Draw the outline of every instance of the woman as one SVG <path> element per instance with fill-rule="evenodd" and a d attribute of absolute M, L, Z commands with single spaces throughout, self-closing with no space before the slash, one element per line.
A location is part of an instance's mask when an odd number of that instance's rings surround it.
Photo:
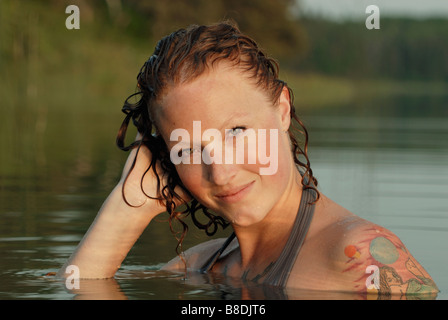
<path fill-rule="evenodd" d="M 393 233 L 353 214 L 320 193 L 307 156 L 308 134 L 294 112 L 292 92 L 284 82 L 278 79 L 278 68 L 274 60 L 265 56 L 253 40 L 244 35 L 232 24 L 222 23 L 209 26 L 191 26 L 163 38 L 138 75 L 138 92 L 127 99 L 123 110 L 127 115 L 117 138 L 118 146 L 124 150 L 132 150 L 123 172 L 122 178 L 103 205 L 91 227 L 66 265 L 78 265 L 81 278 L 112 278 L 140 234 L 159 213 L 170 213 L 170 224 L 179 221 L 187 229 L 181 218 L 190 213 L 196 225 L 212 235 L 218 226 L 230 224 L 234 231 L 229 239 L 211 240 L 185 251 L 181 248 L 184 232 L 179 237 L 178 255 L 162 269 L 176 271 L 188 270 L 224 274 L 228 277 L 277 286 L 318 290 L 380 293 L 385 277 L 380 277 L 381 270 L 393 270 L 404 283 L 419 283 L 425 286 L 425 293 L 437 293 L 438 289 L 430 277 Z M 138 130 L 138 137 L 130 146 L 124 146 L 126 129 L 131 119 Z M 407 287 L 387 286 L 387 294 L 410 294 L 416 286 Z M 297 131 L 304 137 L 303 148 L 295 139 Z M 200 224 L 198 214 L 205 214 L 210 222 Z M 137 103 L 129 103 L 136 97 Z"/>

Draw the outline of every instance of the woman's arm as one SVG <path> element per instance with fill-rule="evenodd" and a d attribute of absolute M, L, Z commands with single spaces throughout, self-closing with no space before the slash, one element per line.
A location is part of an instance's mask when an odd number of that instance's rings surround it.
<path fill-rule="evenodd" d="M 127 201 L 137 207 L 130 206 L 123 200 L 122 189 L 126 175 L 129 171 L 137 150 L 132 150 L 125 165 L 121 179 L 103 204 L 91 226 L 72 255 L 58 273 L 60 277 L 68 276 L 65 271 L 68 265 L 78 266 L 80 278 L 108 278 L 113 277 L 133 245 L 153 218 L 160 213 L 167 210 L 158 201 L 150 199 L 141 191 L 140 181 L 150 162 L 151 156 L 150 152 L 146 147 L 142 146 L 139 151 L 135 165 L 125 185 L 125 193 Z M 152 170 L 148 170 L 143 183 L 145 192 L 150 195 L 156 195 L 156 185 Z"/>
<path fill-rule="evenodd" d="M 433 280 L 423 267 L 416 260 L 397 236 L 385 228 L 366 221 L 366 222 L 350 229 L 343 233 L 340 241 L 335 243 L 332 257 L 336 257 L 334 265 L 341 272 L 337 280 L 345 281 L 349 287 L 351 282 L 355 291 L 362 293 L 367 293 L 384 298 L 392 297 L 401 299 L 414 297 L 418 295 L 420 299 L 432 299 L 436 297 L 439 290 Z"/>

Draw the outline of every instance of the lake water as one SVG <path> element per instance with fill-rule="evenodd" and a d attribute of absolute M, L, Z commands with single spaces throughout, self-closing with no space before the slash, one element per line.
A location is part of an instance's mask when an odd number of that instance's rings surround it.
<path fill-rule="evenodd" d="M 262 287 L 247 287 L 221 279 L 211 279 L 201 275 L 193 275 L 185 279 L 180 275 L 163 273 L 158 270 L 160 266 L 174 256 L 175 241 L 164 222 L 152 222 L 130 253 L 113 280 L 82 281 L 79 291 L 68 291 L 64 282 L 45 275 L 57 271 L 73 251 L 92 221 L 105 198 L 117 180 L 125 157 L 113 144 L 115 131 L 119 124 L 119 118 L 110 119 L 107 125 L 95 127 L 102 134 L 90 134 L 91 140 L 82 148 L 73 142 L 75 133 L 89 126 L 63 117 L 53 129 L 50 114 L 44 138 L 25 126 L 17 136 L 1 137 L 16 142 L 1 151 L 11 153 L 15 157 L 2 157 L 2 167 L 13 168 L 0 175 L 0 299 L 217 299 L 325 299 L 356 298 L 349 295 L 298 291 L 278 292 Z M 434 279 L 441 291 L 437 299 L 448 299 L 448 97 L 395 97 L 386 101 L 365 102 L 356 107 L 348 106 L 325 108 L 301 113 L 311 134 L 310 155 L 313 169 L 323 193 L 362 217 L 384 226 L 398 235 L 408 248 Z M 190 232 L 185 243 L 187 247 L 204 240 L 205 236 L 198 232 Z M 220 237 L 229 234 L 227 229 Z M 70 132 L 66 127 L 70 120 Z M 60 138 L 57 132 L 65 132 Z"/>

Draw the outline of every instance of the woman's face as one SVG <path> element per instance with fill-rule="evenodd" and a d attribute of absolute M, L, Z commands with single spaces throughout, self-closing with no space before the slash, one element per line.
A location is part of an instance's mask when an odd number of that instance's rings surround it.
<path fill-rule="evenodd" d="M 282 93 L 278 103 L 274 105 L 268 93 L 254 84 L 253 80 L 247 78 L 239 69 L 220 62 L 219 64 L 192 81 L 170 88 L 161 100 L 156 111 L 156 121 L 161 134 L 171 152 L 171 159 L 176 165 L 177 172 L 184 185 L 200 203 L 234 224 L 242 226 L 247 226 L 261 221 L 277 205 L 282 202 L 282 196 L 293 178 L 294 166 L 287 130 L 290 123 L 290 112 L 289 96 L 286 88 Z M 252 140 L 244 137 L 251 135 L 257 138 Z M 236 159 L 243 153 L 243 161 Z"/>

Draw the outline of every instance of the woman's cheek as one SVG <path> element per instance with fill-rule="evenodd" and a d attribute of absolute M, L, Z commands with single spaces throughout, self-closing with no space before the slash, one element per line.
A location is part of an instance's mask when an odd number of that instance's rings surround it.
<path fill-rule="evenodd" d="M 177 173 L 183 184 L 196 199 L 201 200 L 197 198 L 204 194 L 202 176 L 202 171 L 200 165 L 188 164 L 181 164 L 176 166 Z"/>

